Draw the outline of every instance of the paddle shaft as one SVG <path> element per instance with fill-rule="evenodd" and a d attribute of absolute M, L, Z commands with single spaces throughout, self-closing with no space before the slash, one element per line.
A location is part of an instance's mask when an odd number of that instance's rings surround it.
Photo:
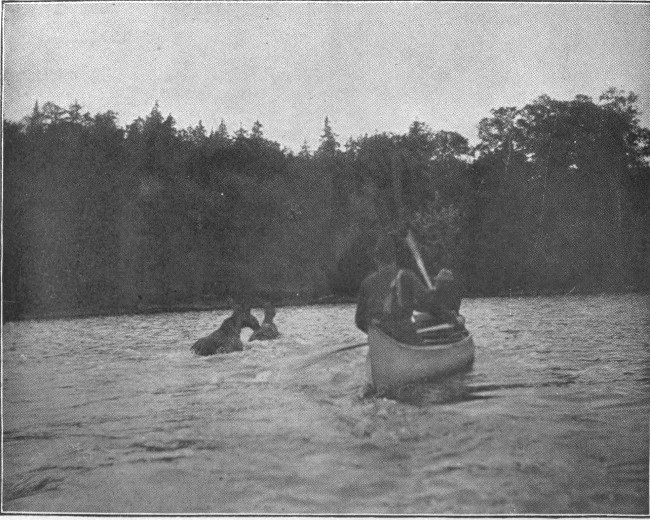
<path fill-rule="evenodd" d="M 426 270 L 424 263 L 414 238 L 410 229 L 407 234 L 406 241 L 412 253 L 420 271 L 429 289 L 433 289 L 433 285 Z"/>
<path fill-rule="evenodd" d="M 402 185 L 400 173 L 398 166 L 398 161 L 397 154 L 393 153 L 391 157 L 391 166 L 393 177 L 393 189 L 397 214 L 397 218 L 400 225 L 404 223 L 404 210 L 402 198 Z M 433 289 L 433 285 L 429 277 L 427 272 L 416 242 L 410 229 L 407 234 L 406 241 L 412 253 L 420 271 L 429 289 Z"/>
<path fill-rule="evenodd" d="M 323 353 L 317 355 L 311 358 L 300 364 L 300 369 L 311 365 L 331 355 L 341 352 L 358 348 L 363 346 L 367 346 L 367 341 L 361 343 L 339 347 L 333 350 Z"/>

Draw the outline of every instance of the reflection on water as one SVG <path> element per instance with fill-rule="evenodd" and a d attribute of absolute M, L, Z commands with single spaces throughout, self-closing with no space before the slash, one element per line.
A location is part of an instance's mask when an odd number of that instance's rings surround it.
<path fill-rule="evenodd" d="M 444 404 L 486 399 L 499 397 L 499 391 L 529 388 L 560 387 L 573 384 L 578 379 L 578 375 L 560 375 L 556 380 L 535 382 L 515 382 L 484 384 L 472 384 L 472 379 L 469 375 L 471 368 L 463 373 L 452 375 L 436 381 L 424 381 L 406 385 L 379 397 L 388 397 L 397 401 L 416 406 L 425 406 L 437 404 Z"/>
<path fill-rule="evenodd" d="M 456 374 L 445 378 L 437 382 L 423 382 L 406 385 L 398 389 L 393 390 L 388 397 L 397 401 L 415 406 L 423 407 L 438 404 L 447 404 L 492 398 L 494 396 L 487 394 L 483 394 L 481 388 L 469 385 L 464 376 Z"/>
<path fill-rule="evenodd" d="M 365 340 L 354 326 L 352 305 L 279 309 L 276 321 L 283 335 L 275 341 L 248 343 L 244 352 L 200 358 L 188 351 L 194 340 L 214 330 L 227 312 L 214 312 L 7 323 L 4 330 L 4 455 L 3 507 L 9 511 L 110 513 L 425 514 L 648 514 L 648 435 L 650 364 L 650 296 L 482 299 L 464 301 L 463 310 L 478 349 L 472 368 L 444 379 L 405 387 L 390 396 L 361 398 L 366 347 L 330 356 L 305 369 L 300 362 L 316 353 Z"/>

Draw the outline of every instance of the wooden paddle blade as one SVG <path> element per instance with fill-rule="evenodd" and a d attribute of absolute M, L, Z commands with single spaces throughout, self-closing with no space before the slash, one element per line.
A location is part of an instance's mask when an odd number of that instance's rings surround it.
<path fill-rule="evenodd" d="M 423 260 L 421 256 L 416 242 L 411 230 L 409 230 L 406 237 L 406 241 L 412 253 L 420 271 L 429 289 L 433 289 L 433 285 L 426 270 Z"/>

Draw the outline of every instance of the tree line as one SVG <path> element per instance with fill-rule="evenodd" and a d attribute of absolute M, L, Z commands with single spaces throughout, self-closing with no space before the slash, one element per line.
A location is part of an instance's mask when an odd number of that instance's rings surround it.
<path fill-rule="evenodd" d="M 209 133 L 202 123 L 180 130 L 172 116 L 163 117 L 157 102 L 148 115 L 120 128 L 115 111 L 90 115 L 76 102 L 64 109 L 49 101 L 20 121 L 3 121 L 4 173 L 3 281 L 5 318 L 208 308 L 241 297 L 297 302 L 328 301 L 332 298 L 355 296 L 361 280 L 372 268 L 371 249 L 378 232 L 414 230 L 430 273 L 449 266 L 459 275 L 469 295 L 488 295 L 647 290 L 650 278 L 649 217 L 650 185 L 650 131 L 640 125 L 636 95 L 611 88 L 595 100 L 581 94 L 568 102 L 542 96 L 522 107 L 498 107 L 478 123 L 478 144 L 471 147 L 466 137 L 451 131 L 433 131 L 425 122 L 414 121 L 403 135 L 385 132 L 359 136 L 342 144 L 326 117 L 318 148 L 312 151 L 306 144 L 296 153 L 265 137 L 260 121 L 230 133 L 223 122 Z M 413 266 L 409 253 L 400 251 L 401 263 Z"/>

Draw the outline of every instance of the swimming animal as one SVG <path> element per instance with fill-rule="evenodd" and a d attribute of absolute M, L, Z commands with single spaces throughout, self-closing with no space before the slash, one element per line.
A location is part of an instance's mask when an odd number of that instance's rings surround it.
<path fill-rule="evenodd" d="M 207 356 L 222 353 L 227 353 L 244 350 L 240 335 L 244 320 L 246 319 L 244 308 L 240 305 L 233 306 L 233 314 L 224 320 L 219 328 L 208 336 L 199 339 L 192 345 L 191 350 L 198 355 Z"/>
<path fill-rule="evenodd" d="M 253 332 L 248 341 L 276 339 L 280 334 L 273 320 L 276 314 L 276 310 L 272 304 L 267 303 L 264 305 L 265 313 L 263 321 L 259 329 Z"/>
<path fill-rule="evenodd" d="M 243 306 L 242 319 L 242 323 L 241 328 L 249 328 L 255 332 L 259 330 L 261 326 L 259 322 L 255 316 L 251 312 L 251 308 L 249 304 L 244 304 Z"/>

